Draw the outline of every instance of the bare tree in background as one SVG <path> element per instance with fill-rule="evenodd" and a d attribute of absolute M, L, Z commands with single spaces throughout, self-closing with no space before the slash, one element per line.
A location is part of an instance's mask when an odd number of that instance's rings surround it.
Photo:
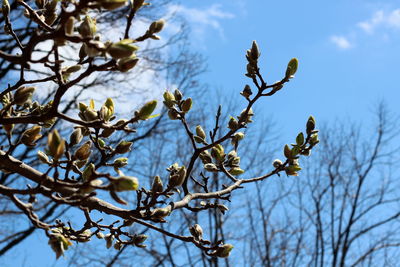
<path fill-rule="evenodd" d="M 376 126 L 367 130 L 359 125 L 341 124 L 322 128 L 321 145 L 314 155 L 314 161 L 303 173 L 303 177 L 286 179 L 279 184 L 277 180 L 267 185 L 261 184 L 256 188 L 258 192 L 250 195 L 248 214 L 250 221 L 247 236 L 248 247 L 243 254 L 245 266 L 397 266 L 400 242 L 400 201 L 398 175 L 398 160 L 396 138 L 398 134 L 395 121 L 390 119 L 382 103 L 376 112 L 377 118 Z"/>

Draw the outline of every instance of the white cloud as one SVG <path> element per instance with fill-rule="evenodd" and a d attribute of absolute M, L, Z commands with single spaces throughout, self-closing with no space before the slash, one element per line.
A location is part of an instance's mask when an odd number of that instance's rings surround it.
<path fill-rule="evenodd" d="M 181 16 L 190 23 L 192 33 L 196 35 L 196 38 L 200 39 L 204 39 L 206 31 L 207 31 L 211 28 L 219 33 L 220 37 L 224 39 L 223 29 L 220 23 L 221 20 L 234 18 L 235 16 L 231 13 L 227 12 L 223 10 L 221 4 L 214 4 L 210 6 L 203 9 L 197 8 L 188 7 L 181 5 L 170 5 L 167 14 L 176 14 Z"/>
<path fill-rule="evenodd" d="M 348 39 L 346 38 L 347 37 L 334 35 L 330 37 L 331 42 L 333 43 L 339 48 L 344 50 L 348 49 L 352 47 L 352 45 Z"/>
<path fill-rule="evenodd" d="M 370 34 L 374 33 L 375 29 L 380 28 L 385 28 L 400 29 L 400 9 L 395 9 L 390 12 L 386 12 L 382 10 L 379 10 L 375 12 L 369 20 L 364 21 L 357 24 L 363 31 L 369 34 Z"/>

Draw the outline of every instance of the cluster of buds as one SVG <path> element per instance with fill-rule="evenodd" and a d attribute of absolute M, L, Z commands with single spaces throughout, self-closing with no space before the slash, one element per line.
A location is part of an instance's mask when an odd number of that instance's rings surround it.
<path fill-rule="evenodd" d="M 31 104 L 30 107 L 29 111 L 31 115 L 40 115 L 48 113 L 51 110 L 53 103 L 52 99 L 51 101 L 44 105 L 41 105 L 36 101 Z M 56 121 L 56 119 L 58 118 L 55 117 L 51 118 L 42 122 L 38 122 L 38 124 L 46 128 L 51 128 L 49 127 L 53 126 Z M 29 103 L 29 102 L 30 101 L 26 102 Z"/>
<path fill-rule="evenodd" d="M 246 65 L 247 71 L 246 76 L 251 78 L 255 78 L 256 74 L 258 70 L 258 59 L 260 55 L 258 44 L 257 45 L 256 41 L 253 41 L 251 49 L 248 49 L 246 53 L 246 58 L 248 62 L 247 67 Z"/>
<path fill-rule="evenodd" d="M 78 105 L 79 111 L 78 115 L 83 121 L 87 121 L 88 122 L 96 120 L 99 118 L 98 115 L 97 111 L 93 108 L 95 108 L 94 101 L 92 100 L 90 100 L 90 102 L 89 106 L 81 102 Z"/>
<path fill-rule="evenodd" d="M 289 145 L 285 145 L 284 150 L 284 156 L 287 158 L 288 164 L 285 168 L 286 174 L 290 176 L 298 176 L 298 172 L 301 168 L 298 161 L 300 155 L 309 156 L 311 152 L 311 150 L 315 145 L 319 143 L 318 136 L 318 132 L 315 128 L 315 120 L 313 116 L 310 116 L 307 122 L 306 127 L 306 132 L 308 137 L 306 139 L 302 132 L 299 133 L 296 138 L 296 143 L 291 144 L 292 148 L 289 147 Z M 279 168 L 283 166 L 283 164 L 280 160 L 276 160 L 272 163 L 275 168 Z"/>
<path fill-rule="evenodd" d="M 227 159 L 224 163 L 224 166 L 230 168 L 228 171 L 230 174 L 235 176 L 243 174 L 245 172 L 244 170 L 240 168 L 240 157 L 238 157 L 236 151 L 233 150 L 227 154 Z"/>
<path fill-rule="evenodd" d="M 169 109 L 168 113 L 169 119 L 174 120 L 181 119 L 184 114 L 190 111 L 191 108 L 193 103 L 191 98 L 183 99 L 183 96 L 181 92 L 177 89 L 172 94 L 170 91 L 166 91 L 163 96 L 164 98 L 163 104 Z"/>
<path fill-rule="evenodd" d="M 174 164 L 167 168 L 167 170 L 170 174 L 169 175 L 169 180 L 168 187 L 170 188 L 174 188 L 178 187 L 182 185 L 185 179 L 186 175 L 186 168 L 184 165 L 180 166 L 179 165 L 178 163 L 174 163 Z"/>
<path fill-rule="evenodd" d="M 56 8 L 57 8 L 58 1 L 56 0 L 52 0 L 48 1 L 44 0 L 35 0 L 35 3 L 38 9 L 36 12 L 39 15 L 39 19 L 43 22 L 50 26 L 54 23 L 57 18 Z M 26 9 L 25 8 L 24 16 L 30 19 L 36 20 L 35 19 L 35 17 L 30 17 L 30 12 Z"/>

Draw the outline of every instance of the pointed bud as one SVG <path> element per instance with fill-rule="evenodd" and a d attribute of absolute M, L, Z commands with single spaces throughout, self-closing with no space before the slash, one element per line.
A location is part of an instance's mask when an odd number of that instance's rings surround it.
<path fill-rule="evenodd" d="M 161 179 L 160 176 L 155 176 L 153 180 L 152 187 L 151 191 L 154 193 L 159 193 L 163 191 L 163 184 Z"/>
<path fill-rule="evenodd" d="M 308 135 L 311 134 L 311 133 L 315 128 L 316 123 L 314 117 L 312 116 L 310 116 L 307 122 L 306 127 L 306 131 Z"/>
<path fill-rule="evenodd" d="M 252 91 L 250 86 L 246 84 L 242 92 L 241 91 L 241 96 L 242 94 L 245 98 L 249 98 L 252 94 Z"/>
<path fill-rule="evenodd" d="M 227 258 L 230 254 L 231 250 L 233 249 L 233 245 L 229 244 L 225 244 L 220 247 L 219 246 L 215 252 L 215 256 L 223 258 Z"/>
<path fill-rule="evenodd" d="M 174 109 L 170 109 L 168 112 L 168 117 L 172 120 L 177 120 L 180 116 L 178 112 Z"/>
<path fill-rule="evenodd" d="M 178 101 L 182 100 L 183 96 L 180 90 L 179 89 L 175 89 L 174 94 L 175 99 Z"/>
<path fill-rule="evenodd" d="M 252 60 L 257 61 L 260 55 L 259 48 L 258 49 L 258 45 L 255 40 L 254 42 L 253 40 L 252 47 L 250 53 L 250 55 Z"/>
<path fill-rule="evenodd" d="M 155 109 L 157 105 L 157 101 L 155 100 L 154 100 L 146 103 L 139 111 L 138 115 L 139 119 L 144 120 L 148 119 Z"/>
<path fill-rule="evenodd" d="M 185 166 L 183 166 L 178 169 L 177 173 L 174 174 L 170 176 L 170 178 L 168 186 L 172 188 L 181 186 L 183 183 L 185 179 L 186 175 L 186 170 Z"/>
<path fill-rule="evenodd" d="M 127 165 L 128 163 L 128 158 L 124 157 L 120 157 L 120 158 L 115 159 L 113 164 L 114 168 L 120 168 Z"/>
<path fill-rule="evenodd" d="M 169 91 L 165 91 L 163 95 L 164 99 L 164 104 L 169 108 L 170 108 L 174 105 L 175 101 L 175 96 Z"/>
<path fill-rule="evenodd" d="M 289 159 L 293 158 L 292 157 L 292 153 L 290 148 L 289 145 L 286 144 L 284 148 L 284 156 Z"/>
<path fill-rule="evenodd" d="M 122 72 L 126 72 L 130 70 L 135 67 L 139 60 L 135 55 L 127 58 L 123 58 L 119 60 L 118 59 L 117 65 L 118 69 Z"/>
<path fill-rule="evenodd" d="M 228 123 L 228 128 L 232 130 L 237 130 L 239 126 L 238 122 L 234 117 L 230 117 L 230 119 Z"/>
<path fill-rule="evenodd" d="M 79 126 L 79 128 L 76 128 L 73 132 L 70 137 L 70 141 L 69 145 L 72 146 L 79 144 L 83 138 L 82 130 Z"/>
<path fill-rule="evenodd" d="M 206 137 L 206 134 L 203 129 L 200 125 L 197 125 L 196 128 L 196 132 L 197 136 L 198 136 L 203 139 L 207 138 Z"/>
<path fill-rule="evenodd" d="M 51 163 L 47 155 L 43 152 L 39 150 L 38 149 L 37 156 L 38 154 L 38 159 L 43 163 L 47 164 L 51 164 Z"/>
<path fill-rule="evenodd" d="M 201 160 L 203 164 L 212 163 L 212 158 L 209 152 L 207 150 L 202 152 L 201 152 L 199 156 L 199 157 Z"/>
<path fill-rule="evenodd" d="M 116 179 L 112 181 L 113 187 L 114 185 L 114 190 L 118 192 L 125 191 L 137 190 L 139 186 L 139 183 L 137 178 L 136 177 L 126 176 L 121 176 Z"/>
<path fill-rule="evenodd" d="M 106 248 L 109 249 L 113 244 L 114 236 L 110 234 L 106 234 L 104 239 L 106 240 Z"/>
<path fill-rule="evenodd" d="M 28 101 L 32 97 L 34 90 L 35 92 L 35 87 L 21 87 L 17 89 L 14 94 L 14 103 L 18 105 L 22 105 Z"/>
<path fill-rule="evenodd" d="M 218 172 L 218 169 L 216 165 L 212 163 L 208 163 L 204 165 L 204 169 L 207 171 L 212 172 Z"/>
<path fill-rule="evenodd" d="M 91 18 L 90 16 L 86 15 L 83 21 L 80 25 L 78 29 L 79 33 L 85 38 L 93 38 L 93 37 L 96 32 L 96 21 Z"/>
<path fill-rule="evenodd" d="M 286 77 L 290 78 L 296 73 L 298 66 L 298 62 L 297 58 L 293 58 L 289 61 L 286 72 Z"/>
<path fill-rule="evenodd" d="M 296 143 L 298 146 L 302 146 L 304 142 L 305 138 L 304 140 L 304 135 L 301 131 L 301 134 L 300 132 L 296 138 Z"/>
<path fill-rule="evenodd" d="M 10 9 L 10 5 L 8 1 L 9 0 L 3 0 L 2 7 L 2 12 L 5 18 L 6 17 L 9 15 Z"/>
<path fill-rule="evenodd" d="M 65 23 L 64 30 L 66 35 L 72 35 L 74 30 L 74 26 L 75 18 L 72 16 L 70 16 Z"/>
<path fill-rule="evenodd" d="M 112 58 L 117 59 L 124 58 L 132 56 L 134 52 L 138 51 L 138 47 L 132 44 L 133 41 L 129 39 L 125 39 L 118 42 L 114 43 L 109 47 L 107 51 L 110 55 Z"/>
<path fill-rule="evenodd" d="M 95 165 L 92 163 L 90 163 L 84 170 L 82 174 L 83 181 L 88 181 L 92 180 L 92 177 L 94 173 L 95 169 Z"/>
<path fill-rule="evenodd" d="M 231 175 L 237 176 L 243 174 L 245 171 L 242 169 L 238 167 L 235 167 L 231 169 L 228 171 Z"/>
<path fill-rule="evenodd" d="M 131 149 L 131 147 L 133 143 L 131 142 L 125 141 L 121 141 L 117 146 L 115 149 L 115 152 L 119 154 L 123 154 L 129 152 Z"/>
<path fill-rule="evenodd" d="M 187 113 L 192 107 L 192 100 L 191 98 L 187 98 L 187 99 L 183 101 L 182 106 L 181 108 L 183 112 Z"/>
<path fill-rule="evenodd" d="M 154 218 L 161 219 L 167 216 L 171 213 L 171 208 L 172 207 L 168 206 L 164 208 L 157 208 L 152 211 L 151 216 Z"/>
<path fill-rule="evenodd" d="M 42 127 L 40 126 L 34 126 L 30 128 L 23 132 L 21 139 L 21 143 L 25 144 L 27 146 L 34 146 L 37 144 L 35 143 L 42 135 L 40 134 Z"/>
<path fill-rule="evenodd" d="M 165 21 L 161 19 L 161 20 L 156 21 L 151 23 L 151 24 L 148 31 L 150 33 L 148 34 L 153 34 L 161 32 L 161 31 L 163 28 L 165 24 Z"/>
<path fill-rule="evenodd" d="M 84 160 L 88 159 L 91 153 L 91 149 L 92 143 L 91 141 L 86 141 L 82 146 L 77 149 L 74 155 L 75 158 L 79 160 Z"/>
<path fill-rule="evenodd" d="M 192 226 L 189 229 L 189 230 L 191 234 L 194 238 L 196 240 L 202 240 L 203 234 L 203 230 L 199 224 L 196 224 Z"/>

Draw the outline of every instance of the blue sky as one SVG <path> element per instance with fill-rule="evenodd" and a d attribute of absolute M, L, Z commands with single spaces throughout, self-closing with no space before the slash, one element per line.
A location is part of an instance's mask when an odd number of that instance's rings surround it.
<path fill-rule="evenodd" d="M 308 115 L 313 114 L 319 123 L 340 119 L 369 123 L 377 102 L 384 100 L 390 110 L 398 114 L 397 102 L 400 97 L 399 89 L 400 35 L 400 3 L 396 1 L 367 1 L 363 0 L 317 1 L 251 1 L 237 0 L 201 1 L 185 0 L 177 10 L 191 23 L 193 34 L 193 46 L 207 57 L 208 71 L 202 78 L 211 85 L 212 90 L 220 90 L 228 96 L 239 97 L 238 93 L 246 83 L 250 82 L 244 75 L 246 62 L 244 56 L 245 51 L 250 47 L 252 40 L 257 40 L 262 53 L 260 61 L 261 70 L 269 82 L 273 82 L 281 78 L 291 57 L 298 57 L 300 64 L 296 76 L 285 88 L 272 98 L 262 100 L 258 105 L 259 112 L 272 117 L 288 139 L 303 128 Z"/>

